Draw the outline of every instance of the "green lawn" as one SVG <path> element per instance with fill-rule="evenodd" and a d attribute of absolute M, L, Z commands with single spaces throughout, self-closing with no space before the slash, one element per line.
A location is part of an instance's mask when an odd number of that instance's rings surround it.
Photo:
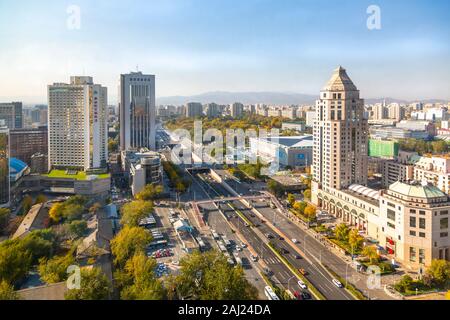
<path fill-rule="evenodd" d="M 78 171 L 76 175 L 72 175 L 66 174 L 66 170 L 52 170 L 49 174 L 43 175 L 52 178 L 64 178 L 68 179 L 85 180 L 87 179 L 87 175 L 86 172 L 80 171 Z M 110 174 L 106 173 L 107 174 L 101 174 L 95 175 L 100 179 L 106 179 L 110 177 Z"/>

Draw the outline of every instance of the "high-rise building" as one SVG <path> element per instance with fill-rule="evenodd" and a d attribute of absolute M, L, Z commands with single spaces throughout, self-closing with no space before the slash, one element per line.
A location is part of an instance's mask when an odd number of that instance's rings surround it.
<path fill-rule="evenodd" d="M 203 115 L 203 107 L 201 103 L 195 102 L 191 102 L 186 104 L 186 117 L 198 117 Z"/>
<path fill-rule="evenodd" d="M 19 129 L 23 127 L 22 103 L 23 102 L 12 102 L 10 103 L 0 103 L 0 120 L 4 120 L 6 126 L 10 129 Z"/>
<path fill-rule="evenodd" d="M 71 84 L 57 83 L 48 86 L 48 102 L 49 170 L 54 168 L 63 169 L 67 168 L 81 170 L 105 168 L 108 156 L 107 141 L 108 136 L 107 123 L 107 88 L 93 82 L 93 77 L 71 77 Z"/>
<path fill-rule="evenodd" d="M 208 103 L 206 107 L 206 114 L 208 118 L 214 118 L 220 116 L 220 110 L 219 105 L 218 105 L 215 103 Z"/>
<path fill-rule="evenodd" d="M 331 78 L 320 94 L 320 99 L 316 103 L 316 118 L 314 124 L 314 148 L 313 171 L 313 180 L 318 184 L 318 188 L 344 189 L 353 184 L 365 185 L 367 181 L 368 143 L 368 121 L 364 117 L 364 100 L 360 99 L 358 90 L 343 68 L 339 67 L 334 72 Z"/>
<path fill-rule="evenodd" d="M 155 75 L 145 75 L 141 72 L 133 72 L 129 74 L 122 74 L 120 77 L 119 103 L 120 139 L 120 144 L 121 150 L 126 150 L 142 148 L 149 148 L 154 150 L 156 146 L 156 123 L 155 86 Z"/>
<path fill-rule="evenodd" d="M 11 157 L 16 158 L 24 162 L 30 166 L 31 162 L 32 155 L 38 153 L 44 154 L 48 154 L 48 131 L 47 126 L 42 126 L 38 128 L 20 129 L 10 130 L 10 143 Z"/>
<path fill-rule="evenodd" d="M 9 175 L 9 157 L 10 159 L 9 152 L 10 148 L 9 147 L 9 129 L 4 126 L 5 122 L 0 120 L 0 207 L 5 207 L 9 205 L 10 184 Z"/>
<path fill-rule="evenodd" d="M 233 103 L 231 106 L 230 110 L 231 112 L 231 117 L 236 118 L 241 117 L 243 113 L 244 109 L 244 105 L 241 103 Z"/>

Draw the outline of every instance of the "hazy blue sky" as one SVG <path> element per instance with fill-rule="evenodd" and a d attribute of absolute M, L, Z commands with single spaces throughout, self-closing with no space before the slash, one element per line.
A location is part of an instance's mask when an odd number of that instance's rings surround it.
<path fill-rule="evenodd" d="M 139 69 L 157 76 L 157 96 L 198 94 L 209 91 L 282 91 L 317 94 L 337 65 L 343 65 L 360 90 L 363 97 L 391 97 L 409 99 L 441 98 L 450 99 L 450 0 L 350 0 L 346 1 L 324 0 L 147 0 L 143 1 L 91 0 L 54 1 L 46 0 L 0 0 L 0 100 L 16 98 L 29 102 L 46 101 L 46 85 L 55 82 L 68 82 L 70 75 L 92 75 L 95 81 L 108 87 L 110 102 L 116 102 L 119 74 Z M 372 4 L 380 5 L 382 29 L 371 31 L 366 28 L 367 7 Z M 68 16 L 66 9 L 73 3 L 81 8 L 81 30 L 71 30 L 66 27 Z"/>

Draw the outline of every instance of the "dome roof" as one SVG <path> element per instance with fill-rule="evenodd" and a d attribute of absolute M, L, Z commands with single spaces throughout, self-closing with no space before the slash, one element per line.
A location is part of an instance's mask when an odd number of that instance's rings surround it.
<path fill-rule="evenodd" d="M 11 173 L 17 173 L 21 172 L 25 169 L 27 168 L 27 164 L 24 162 L 16 158 L 10 158 L 9 164 Z"/>
<path fill-rule="evenodd" d="M 389 186 L 389 191 L 393 191 L 406 196 L 422 198 L 431 198 L 446 197 L 447 195 L 438 188 L 432 185 L 411 184 L 398 181 Z"/>

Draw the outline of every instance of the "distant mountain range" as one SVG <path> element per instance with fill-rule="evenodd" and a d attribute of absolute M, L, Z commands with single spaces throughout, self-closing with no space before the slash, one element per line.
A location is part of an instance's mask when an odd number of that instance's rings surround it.
<path fill-rule="evenodd" d="M 214 102 L 220 104 L 230 104 L 236 102 L 240 102 L 244 104 L 254 104 L 261 103 L 266 104 L 283 105 L 314 104 L 318 97 L 318 95 L 313 95 L 288 92 L 233 92 L 218 91 L 214 92 L 209 92 L 197 95 L 187 96 L 178 96 L 160 97 L 156 99 L 157 105 L 182 105 L 191 102 L 199 102 L 203 104 Z M 410 101 L 392 98 L 373 98 L 364 100 L 368 104 L 382 103 L 384 99 L 387 104 L 395 102 L 400 103 L 411 103 L 416 101 Z M 445 100 L 437 99 L 430 99 L 428 100 L 420 100 L 421 102 L 426 103 L 446 102 Z"/>

